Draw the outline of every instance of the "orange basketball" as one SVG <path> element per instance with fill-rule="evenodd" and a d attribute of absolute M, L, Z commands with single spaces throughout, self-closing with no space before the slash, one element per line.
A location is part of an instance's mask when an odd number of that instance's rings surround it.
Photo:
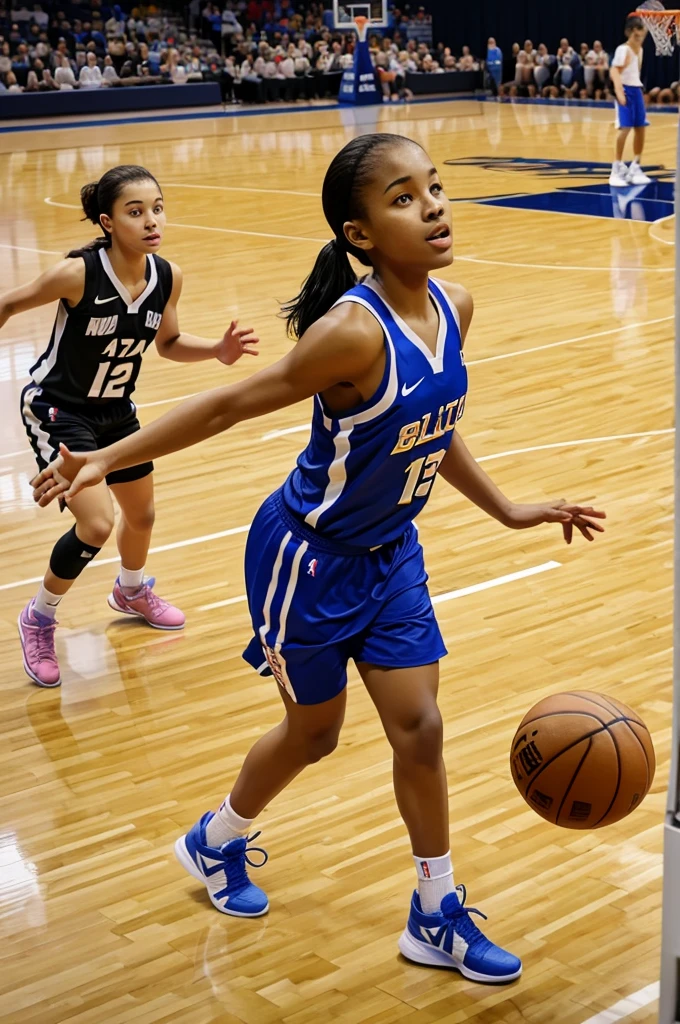
<path fill-rule="evenodd" d="M 523 798 L 540 816 L 554 824 L 573 829 L 595 829 L 619 821 L 639 806 L 651 787 L 655 771 L 655 753 L 648 729 L 639 716 L 630 708 L 616 699 L 595 692 L 573 691 L 550 696 L 540 701 L 525 715 L 513 739 L 510 756 L 512 777 Z"/>

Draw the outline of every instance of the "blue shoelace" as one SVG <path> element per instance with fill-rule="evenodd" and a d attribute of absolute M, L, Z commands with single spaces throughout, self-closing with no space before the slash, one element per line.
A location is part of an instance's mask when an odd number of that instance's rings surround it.
<path fill-rule="evenodd" d="M 484 954 L 494 944 L 485 936 L 471 919 L 470 915 L 475 914 L 487 921 L 487 916 L 476 908 L 465 906 L 467 892 L 464 885 L 459 885 L 455 889 L 463 895 L 461 899 L 455 894 L 449 894 L 442 899 L 441 910 L 442 915 L 450 924 L 456 933 L 463 938 L 470 949 L 474 944 L 475 952 Z"/>
<path fill-rule="evenodd" d="M 232 840 L 220 848 L 225 858 L 225 867 L 229 888 L 242 888 L 250 884 L 245 865 L 255 868 L 263 867 L 268 860 L 268 854 L 263 848 L 249 845 L 261 835 L 261 830 L 240 839 Z M 262 858 L 259 862 L 250 858 L 253 853 L 260 854 Z"/>

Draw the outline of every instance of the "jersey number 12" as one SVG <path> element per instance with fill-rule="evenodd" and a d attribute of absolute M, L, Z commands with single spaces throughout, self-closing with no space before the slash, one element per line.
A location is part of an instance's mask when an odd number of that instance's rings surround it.
<path fill-rule="evenodd" d="M 88 398 L 104 398 L 108 399 L 124 397 L 126 384 L 130 381 L 134 367 L 134 362 L 126 362 L 115 365 L 108 361 L 100 363 L 91 387 L 88 393 Z"/>

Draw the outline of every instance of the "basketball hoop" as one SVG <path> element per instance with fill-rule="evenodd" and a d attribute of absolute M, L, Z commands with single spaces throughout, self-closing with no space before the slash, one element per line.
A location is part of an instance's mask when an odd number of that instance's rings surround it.
<path fill-rule="evenodd" d="M 650 33 L 655 43 L 657 56 L 671 56 L 680 37 L 680 10 L 667 10 L 656 0 L 649 0 L 649 5 L 644 6 L 632 12 L 630 16 L 635 16 L 640 18 Z"/>
<path fill-rule="evenodd" d="M 354 25 L 356 29 L 359 41 L 362 42 L 366 41 L 369 22 L 367 17 L 358 15 L 354 19 Z M 678 12 L 679 16 L 680 12 Z"/>

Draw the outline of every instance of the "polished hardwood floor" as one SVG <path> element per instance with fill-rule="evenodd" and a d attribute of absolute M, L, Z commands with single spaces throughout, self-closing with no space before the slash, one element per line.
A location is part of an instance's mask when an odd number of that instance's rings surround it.
<path fill-rule="evenodd" d="M 270 861 L 256 877 L 270 894 L 271 913 L 256 922 L 221 917 L 172 857 L 173 839 L 228 790 L 246 750 L 281 714 L 274 683 L 255 676 L 239 656 L 250 632 L 241 579 L 245 530 L 262 498 L 284 478 L 306 438 L 307 405 L 246 424 L 157 465 L 157 523 L 149 566 L 161 591 L 187 611 L 186 631 L 168 636 L 113 617 L 105 601 L 116 569 L 112 542 L 62 605 L 58 641 L 64 685 L 54 693 L 31 686 L 22 669 L 15 621 L 65 524 L 56 509 L 33 507 L 28 482 L 34 468 L 18 412 L 18 395 L 33 359 L 47 341 L 54 311 L 46 308 L 15 318 L 0 333 L 0 545 L 0 1021 L 15 1024 L 319 1024 L 322 1020 L 354 1024 L 581 1024 L 658 979 L 663 817 L 671 738 L 673 264 L 669 225 L 656 232 L 646 223 L 455 203 L 456 262 L 446 275 L 471 288 L 477 309 L 467 345 L 471 389 L 462 434 L 500 485 L 519 501 L 564 497 L 601 504 L 609 514 L 607 534 L 594 545 L 563 546 L 558 530 L 507 533 L 440 482 L 420 524 L 440 621 L 451 653 L 442 666 L 441 706 L 444 714 L 456 875 L 489 918 L 488 933 L 524 958 L 525 974 L 510 988 L 491 989 L 405 963 L 396 950 L 414 878 L 409 845 L 392 796 L 390 753 L 372 705 L 353 671 L 347 721 L 336 755 L 310 768 L 260 819 Z M 610 111 L 467 103 L 382 108 L 360 117 L 329 111 L 0 135 L 0 286 L 26 282 L 92 231 L 78 220 L 78 188 L 118 162 L 147 164 L 164 186 L 169 224 L 163 251 L 185 271 L 180 321 L 187 330 L 217 337 L 233 316 L 253 324 L 263 337 L 261 365 L 278 358 L 287 348 L 277 302 L 294 294 L 328 232 L 319 205 L 322 176 L 331 156 L 358 130 L 390 130 L 413 136 L 430 150 L 454 199 L 552 189 L 555 180 L 492 158 L 609 160 L 613 139 Z M 524 805 L 511 782 L 507 752 L 517 722 L 540 696 L 575 686 L 608 692 L 637 708 L 652 730 L 659 765 L 651 794 L 632 817 L 597 833 L 570 832 L 545 823 Z M 252 360 L 230 368 L 166 363 L 149 351 L 137 395 L 144 423 L 186 395 L 254 371 Z M 673 168 L 677 121 L 657 115 L 649 132 L 647 160 Z M 544 570 L 485 590 L 451 593 L 538 567 Z M 652 1001 L 625 1019 L 650 1024 L 657 1013 Z M 489 157 L 486 167 L 448 163 L 465 157 Z"/>

